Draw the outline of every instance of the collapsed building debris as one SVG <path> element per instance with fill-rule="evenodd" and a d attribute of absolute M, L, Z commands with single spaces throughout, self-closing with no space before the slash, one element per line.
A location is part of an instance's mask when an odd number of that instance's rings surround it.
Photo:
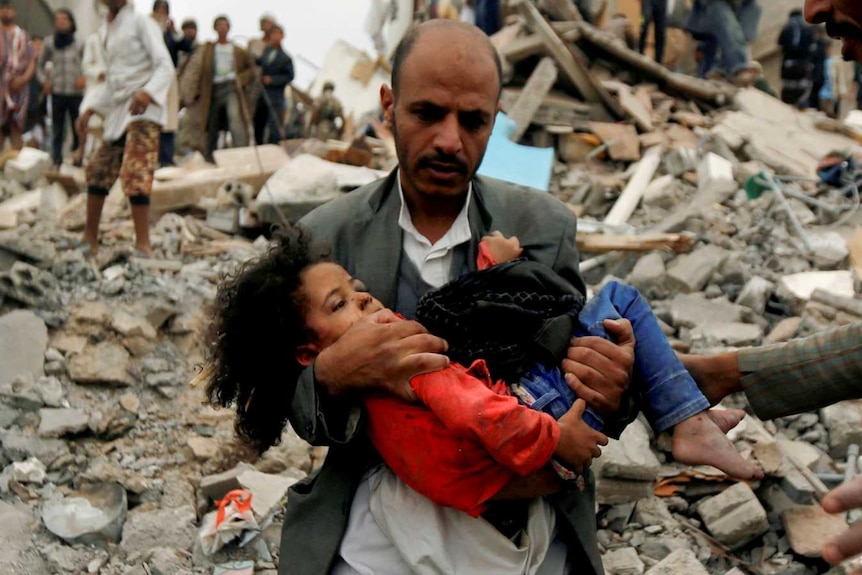
<path fill-rule="evenodd" d="M 235 442 L 231 413 L 202 407 L 200 390 L 186 387 L 205 357 L 202 337 L 218 281 L 267 246 L 266 239 L 246 239 L 267 225 L 301 217 L 310 209 L 384 174 L 396 157 L 391 134 L 375 119 L 369 122 L 376 134 L 360 143 L 306 141 L 216 152 L 216 167 L 197 159 L 157 172 L 152 205 L 160 214 L 152 239 L 158 258 L 143 258 L 127 249 L 133 234 L 122 192 L 113 189 L 105 208 L 102 251 L 90 260 L 73 248 L 84 221 L 82 171 L 67 167 L 59 174 L 45 173 L 44 157 L 28 152 L 7 160 L 0 190 L 0 280 L 0 534 L 4 542 L 0 572 L 121 574 L 146 573 L 274 572 L 279 561 L 302 561 L 278 556 L 281 502 L 289 486 L 321 465 L 325 450 L 308 446 L 288 428 L 280 445 L 258 458 Z M 819 161 L 830 152 L 858 153 L 858 133 L 788 107 L 764 93 L 675 75 L 568 12 L 569 2 L 542 3 L 556 8 L 559 22 L 549 22 L 529 3 L 519 4 L 517 18 L 494 39 L 511 77 L 503 92 L 503 106 L 515 127 L 503 136 L 517 159 L 527 144 L 549 159 L 538 179 L 580 217 L 577 240 L 586 279 L 593 289 L 616 276 L 639 288 L 651 302 L 673 347 L 686 352 L 711 353 L 742 346 L 780 342 L 833 326 L 862 321 L 862 218 L 851 189 L 854 173 L 834 187 L 817 180 Z M 862 403 L 850 402 L 768 423 L 749 416 L 730 435 L 740 453 L 762 464 L 768 478 L 751 485 L 734 483 L 712 468 L 689 468 L 671 461 L 669 439 L 637 420 L 594 464 L 599 505 L 599 542 L 608 574 L 806 574 L 826 571 L 818 557 L 824 540 L 848 527 L 844 518 L 823 515 L 816 503 L 820 493 L 856 471 Z M 200 530 L 234 489 L 250 493 L 254 526 L 225 545 L 206 549 Z M 344 96 L 347 108 L 366 111 L 383 67 L 339 45 L 333 53 L 351 53 L 350 61 L 339 65 L 345 84 L 361 87 L 362 101 Z M 536 179 L 535 164 L 522 161 L 518 169 Z M 762 184 L 774 175 L 780 194 Z M 732 397 L 726 407 L 743 407 L 744 398 Z"/>

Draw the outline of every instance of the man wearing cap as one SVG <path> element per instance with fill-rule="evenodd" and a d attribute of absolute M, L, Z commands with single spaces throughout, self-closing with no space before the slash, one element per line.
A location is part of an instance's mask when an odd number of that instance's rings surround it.
<path fill-rule="evenodd" d="M 321 140 L 334 139 L 340 139 L 344 128 L 343 107 L 339 100 L 334 96 L 334 82 L 326 81 L 323 86 L 322 93 L 314 105 L 309 126 L 310 136 Z"/>
<path fill-rule="evenodd" d="M 270 42 L 257 62 L 261 70 L 261 79 L 264 89 L 255 118 L 255 138 L 258 145 L 264 142 L 264 133 L 267 127 L 269 131 L 267 141 L 275 144 L 282 139 L 282 123 L 285 106 L 285 90 L 294 77 L 294 69 L 292 60 L 282 47 L 284 32 L 282 27 L 276 24 L 270 29 L 269 36 Z M 261 108 L 266 112 L 261 123 L 259 123 Z"/>
<path fill-rule="evenodd" d="M 86 95 L 82 104 L 79 126 L 87 126 L 93 112 L 104 117 L 103 143 L 91 159 L 86 168 L 87 192 L 87 208 L 84 241 L 92 252 L 97 251 L 99 224 L 105 198 L 119 176 L 124 194 L 129 198 L 136 235 L 136 249 L 144 255 L 151 255 L 148 224 L 150 196 L 154 172 L 158 164 L 159 134 L 167 119 L 168 94 L 174 77 L 174 69 L 160 29 L 151 17 L 136 12 L 125 0 L 102 0 L 108 7 L 107 19 L 97 32 L 105 61 L 105 82 Z"/>
<path fill-rule="evenodd" d="M 71 125 L 73 137 L 72 150 L 77 150 L 79 146 L 79 138 L 75 125 L 77 121 L 86 81 L 82 69 L 84 44 L 75 37 L 76 25 L 72 12 L 66 9 L 59 9 L 54 13 L 55 33 L 47 38 L 38 61 L 37 74 L 42 81 L 45 94 L 50 94 L 51 100 L 53 139 L 52 156 L 55 167 L 61 165 L 63 160 L 62 151 L 65 138 L 65 129 L 67 116 Z"/>
<path fill-rule="evenodd" d="M 0 65 L 0 119 L 0 151 L 5 143 L 5 132 L 8 131 L 13 149 L 21 149 L 23 145 L 23 132 L 26 121 L 30 92 L 29 85 L 36 68 L 36 57 L 28 34 L 21 28 L 15 24 L 16 10 L 10 0 L 0 0 L 0 28 L 3 36 L 2 41 L 5 48 Z"/>

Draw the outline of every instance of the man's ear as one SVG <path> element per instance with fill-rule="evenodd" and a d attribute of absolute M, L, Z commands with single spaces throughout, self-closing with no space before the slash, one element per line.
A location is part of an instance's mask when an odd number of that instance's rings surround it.
<path fill-rule="evenodd" d="M 380 90 L 381 106 L 387 127 L 391 128 L 392 124 L 392 114 L 395 100 L 393 90 L 388 85 L 383 84 Z"/>
<path fill-rule="evenodd" d="M 311 343 L 305 344 L 298 347 L 295 352 L 295 358 L 298 363 L 304 367 L 310 366 L 316 358 L 320 351 L 317 346 Z"/>

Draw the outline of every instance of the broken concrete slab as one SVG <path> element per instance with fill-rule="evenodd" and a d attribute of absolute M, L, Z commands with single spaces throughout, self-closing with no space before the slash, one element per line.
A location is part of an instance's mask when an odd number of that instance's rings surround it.
<path fill-rule="evenodd" d="M 698 165 L 697 171 L 698 183 L 698 190 L 703 193 L 711 195 L 718 198 L 722 198 L 726 199 L 732 196 L 737 190 L 738 186 L 734 177 L 733 164 L 729 161 L 714 153 L 710 152 L 703 157 Z"/>
<path fill-rule="evenodd" d="M 188 446 L 197 460 L 206 461 L 214 458 L 218 455 L 219 449 L 219 445 L 218 441 L 212 438 L 204 437 L 191 437 L 186 442 Z"/>
<path fill-rule="evenodd" d="M 736 300 L 736 304 L 747 307 L 752 310 L 755 314 L 760 315 L 764 313 L 768 299 L 772 294 L 775 289 L 775 284 L 761 277 L 753 276 L 745 285 Z"/>
<path fill-rule="evenodd" d="M 128 554 L 144 552 L 150 549 L 161 547 L 190 550 L 197 530 L 195 526 L 196 516 L 194 507 L 189 505 L 173 509 L 142 510 L 136 509 L 130 512 L 123 527 L 120 547 Z"/>
<path fill-rule="evenodd" d="M 35 575 L 51 572 L 48 568 L 32 538 L 34 519 L 30 508 L 23 504 L 13 505 L 4 501 L 0 501 L 0 538 L 3 542 L 3 553 L 0 553 L 0 573 Z"/>
<path fill-rule="evenodd" d="M 117 309 L 113 313 L 110 320 L 110 324 L 112 329 L 121 335 L 128 337 L 142 337 L 148 340 L 154 340 L 157 336 L 156 330 L 146 318 L 134 315 L 121 309 Z"/>
<path fill-rule="evenodd" d="M 793 339 L 796 335 L 803 321 L 801 317 L 789 317 L 780 321 L 769 333 L 764 340 L 765 345 L 785 342 Z"/>
<path fill-rule="evenodd" d="M 81 433 L 88 429 L 89 417 L 86 412 L 80 409 L 62 408 L 57 409 L 53 408 L 44 408 L 39 410 L 40 420 L 38 431 L 39 435 L 45 437 L 59 437 Z"/>
<path fill-rule="evenodd" d="M 662 527 L 666 530 L 671 530 L 679 526 L 679 523 L 671 514 L 666 503 L 662 499 L 655 497 L 639 500 L 635 507 L 634 516 L 634 520 L 644 526 L 657 525 Z"/>
<path fill-rule="evenodd" d="M 50 273 L 22 261 L 16 261 L 8 271 L 0 272 L 0 294 L 27 305 L 32 308 L 51 310 L 58 309 L 62 304 L 59 286 L 55 277 Z"/>
<path fill-rule="evenodd" d="M 821 420 L 829 432 L 829 439 L 830 455 L 835 458 L 843 458 L 849 445 L 854 444 L 862 445 L 862 428 L 859 424 L 862 419 L 862 400 L 845 401 L 821 409 Z"/>
<path fill-rule="evenodd" d="M 607 575 L 642 575 L 645 569 L 645 565 L 634 548 L 626 547 L 609 551 L 602 556 L 602 561 Z"/>
<path fill-rule="evenodd" d="M 103 384 L 115 386 L 127 387 L 134 384 L 134 380 L 129 372 L 130 364 L 130 357 L 126 349 L 112 342 L 104 342 L 88 347 L 81 353 L 73 356 L 69 364 L 69 374 L 72 380 L 79 384 Z"/>
<path fill-rule="evenodd" d="M 769 528 L 766 512 L 749 486 L 744 483 L 738 483 L 717 495 L 702 501 L 698 504 L 697 509 L 709 532 L 718 540 L 729 547 L 733 548 L 750 542 L 766 532 Z"/>
<path fill-rule="evenodd" d="M 23 461 L 35 457 L 48 467 L 58 458 L 70 455 L 70 448 L 66 441 L 58 439 L 50 439 L 35 437 L 31 434 L 10 431 L 0 433 L 0 444 L 2 444 L 3 455 L 9 460 L 16 461 Z"/>
<path fill-rule="evenodd" d="M 641 160 L 640 144 L 636 128 L 629 124 L 619 124 L 596 122 L 589 122 L 588 127 L 607 147 L 607 151 L 610 158 L 615 161 L 632 162 Z"/>
<path fill-rule="evenodd" d="M 367 168 L 351 166 L 327 161 L 308 154 L 304 154 L 296 157 L 272 175 L 257 197 L 257 215 L 263 223 L 282 223 L 282 216 L 289 221 L 295 221 L 316 207 L 340 196 L 345 192 L 376 180 L 386 174 Z"/>
<path fill-rule="evenodd" d="M 794 552 L 805 557 L 814 558 L 822 558 L 822 550 L 825 544 L 837 537 L 849 529 L 846 519 L 842 514 L 835 515 L 827 513 L 819 504 L 784 511 L 781 515 L 782 520 L 791 546 Z"/>
<path fill-rule="evenodd" d="M 641 499 L 653 496 L 654 481 L 641 481 L 627 480 L 605 477 L 599 477 L 597 472 L 596 485 L 596 499 L 599 504 L 604 505 L 616 505 L 635 502 Z"/>
<path fill-rule="evenodd" d="M 693 551 L 687 549 L 674 551 L 648 571 L 646 575 L 709 575 L 709 571 L 706 568 L 700 561 Z"/>
<path fill-rule="evenodd" d="M 722 265 L 730 255 L 727 251 L 717 246 L 711 244 L 700 247 L 691 253 L 678 257 L 668 268 L 667 280 L 669 288 L 684 293 L 689 293 L 702 291 L 715 273 Z"/>
<path fill-rule="evenodd" d="M 46 477 L 46 465 L 36 458 L 32 458 L 22 462 L 16 462 L 11 465 L 11 470 L 9 478 L 20 483 L 26 483 L 38 485 L 44 484 Z"/>
<path fill-rule="evenodd" d="M 0 386 L 9 384 L 19 376 L 28 375 L 39 377 L 44 374 L 44 357 L 48 343 L 48 336 L 47 327 L 42 319 L 32 312 L 27 310 L 16 310 L 0 317 Z"/>
<path fill-rule="evenodd" d="M 40 180 L 51 167 L 52 162 L 50 154 L 41 150 L 30 147 L 24 147 L 19 152 L 16 157 L 7 161 L 5 165 L 4 172 L 5 177 L 16 181 L 27 187 L 32 187 Z"/>
<path fill-rule="evenodd" d="M 779 295 L 788 299 L 797 307 L 810 299 L 814 291 L 820 289 L 842 297 L 853 298 L 855 294 L 853 283 L 852 272 L 844 270 L 836 271 L 822 271 L 804 272 L 783 276 L 779 283 Z"/>
<path fill-rule="evenodd" d="M 730 347 L 746 347 L 759 345 L 763 337 L 763 331 L 759 325 L 739 322 L 723 322 L 721 323 L 701 323 L 691 333 L 691 340 L 707 348 L 723 346 Z"/>
<path fill-rule="evenodd" d="M 609 445 L 603 448 L 600 467 L 602 477 L 646 481 L 655 481 L 660 468 L 660 463 L 650 448 L 650 437 L 648 429 L 640 420 L 635 420 L 622 433 L 619 440 L 610 440 Z"/>
<path fill-rule="evenodd" d="M 128 506 L 125 489 L 116 483 L 96 483 L 85 485 L 79 490 L 64 497 L 59 495 L 46 501 L 42 509 L 42 518 L 46 528 L 54 534 L 70 544 L 82 544 L 99 545 L 108 542 L 119 542 L 122 533 Z M 169 526 L 165 524 L 164 528 L 168 530 Z"/>
<path fill-rule="evenodd" d="M 672 324 L 677 328 L 681 327 L 694 328 L 702 324 L 733 322 L 742 322 L 747 312 L 746 308 L 731 303 L 725 299 L 708 299 L 698 292 L 692 294 L 680 294 L 674 297 L 671 303 L 670 312 Z"/>

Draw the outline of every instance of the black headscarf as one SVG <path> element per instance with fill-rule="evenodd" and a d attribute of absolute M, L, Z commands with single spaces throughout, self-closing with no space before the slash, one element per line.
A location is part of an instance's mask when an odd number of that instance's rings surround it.
<path fill-rule="evenodd" d="M 76 28 L 76 22 L 73 14 L 69 9 L 61 8 L 54 13 L 62 13 L 67 15 L 71 23 L 71 27 L 69 31 L 63 33 L 55 31 L 54 38 L 54 47 L 58 50 L 62 50 L 74 43 Z"/>

